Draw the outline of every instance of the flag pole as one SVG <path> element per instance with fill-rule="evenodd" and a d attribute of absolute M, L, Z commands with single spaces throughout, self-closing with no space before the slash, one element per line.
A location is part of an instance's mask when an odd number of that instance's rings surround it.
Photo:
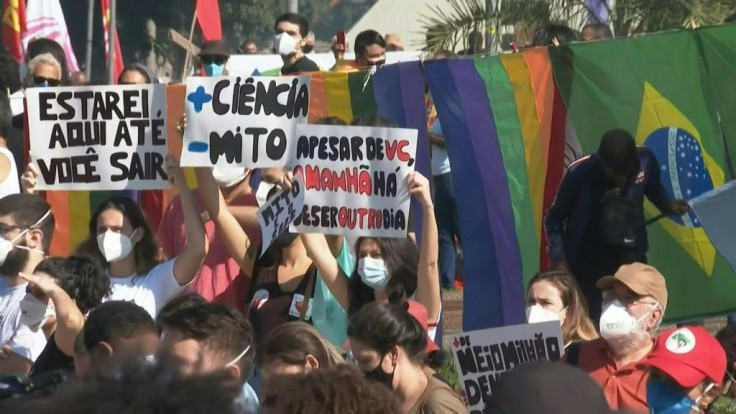
<path fill-rule="evenodd" d="M 115 73 L 115 47 L 114 47 L 116 20 L 116 0 L 110 0 L 110 17 L 108 29 L 108 66 L 109 84 L 116 84 Z"/>
<path fill-rule="evenodd" d="M 87 79 L 90 80 L 92 75 L 91 68 L 92 56 L 93 34 L 94 8 L 95 0 L 88 0 L 88 4 L 87 39 L 86 47 L 85 70 Z"/>
<path fill-rule="evenodd" d="M 196 9 L 195 9 L 190 30 L 188 41 L 189 42 L 182 75 L 182 82 L 186 81 L 188 74 L 190 63 L 191 56 L 192 52 L 191 48 L 194 31 L 197 19 L 197 13 Z"/>

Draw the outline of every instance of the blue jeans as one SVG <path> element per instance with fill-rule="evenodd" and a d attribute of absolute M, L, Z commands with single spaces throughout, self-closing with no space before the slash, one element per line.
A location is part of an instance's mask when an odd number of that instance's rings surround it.
<path fill-rule="evenodd" d="M 435 186 L 434 202 L 434 206 L 439 235 L 439 259 L 440 281 L 442 288 L 447 289 L 454 287 L 456 263 L 456 257 L 455 238 L 460 239 L 460 234 L 458 210 L 453 187 L 451 173 L 447 173 L 433 177 Z"/>

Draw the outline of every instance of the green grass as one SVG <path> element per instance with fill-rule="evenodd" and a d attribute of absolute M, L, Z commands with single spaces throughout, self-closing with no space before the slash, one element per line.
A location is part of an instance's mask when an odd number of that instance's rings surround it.
<path fill-rule="evenodd" d="M 436 372 L 451 385 L 454 389 L 459 391 L 461 389 L 457 372 L 455 368 L 454 360 L 451 355 L 448 354 L 445 362 Z"/>

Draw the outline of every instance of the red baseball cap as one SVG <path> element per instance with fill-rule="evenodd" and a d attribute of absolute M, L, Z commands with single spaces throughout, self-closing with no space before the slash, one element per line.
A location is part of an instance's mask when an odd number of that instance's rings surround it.
<path fill-rule="evenodd" d="M 428 315 L 426 307 L 419 303 L 411 300 L 408 301 L 409 306 L 408 313 L 412 316 L 421 324 L 424 329 L 425 333 L 428 332 Z M 427 351 L 429 353 L 436 351 L 440 349 L 433 339 L 428 336 Z"/>
<path fill-rule="evenodd" d="M 707 378 L 717 384 L 721 384 L 727 368 L 727 360 L 725 351 L 718 341 L 702 327 L 684 327 L 670 329 L 660 334 L 653 350 L 646 361 L 647 365 L 654 367 L 668 375 L 684 388 L 692 388 Z"/>

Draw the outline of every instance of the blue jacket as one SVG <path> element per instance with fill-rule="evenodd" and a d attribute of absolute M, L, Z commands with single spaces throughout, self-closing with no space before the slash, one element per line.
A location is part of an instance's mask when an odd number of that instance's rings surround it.
<path fill-rule="evenodd" d="M 550 258 L 555 263 L 565 260 L 570 264 L 575 264 L 582 249 L 600 245 L 598 225 L 600 214 L 601 200 L 606 192 L 616 187 L 615 183 L 604 174 L 599 158 L 594 155 L 589 155 L 578 160 L 571 164 L 560 185 L 556 197 L 545 218 L 545 228 L 548 241 Z M 625 194 L 627 198 L 643 206 L 645 195 L 661 212 L 668 212 L 671 199 L 660 182 L 660 165 L 651 150 L 645 147 L 638 147 L 639 168 L 628 178 Z M 645 226 L 639 231 L 641 242 L 632 248 L 644 258 L 648 249 Z"/>

